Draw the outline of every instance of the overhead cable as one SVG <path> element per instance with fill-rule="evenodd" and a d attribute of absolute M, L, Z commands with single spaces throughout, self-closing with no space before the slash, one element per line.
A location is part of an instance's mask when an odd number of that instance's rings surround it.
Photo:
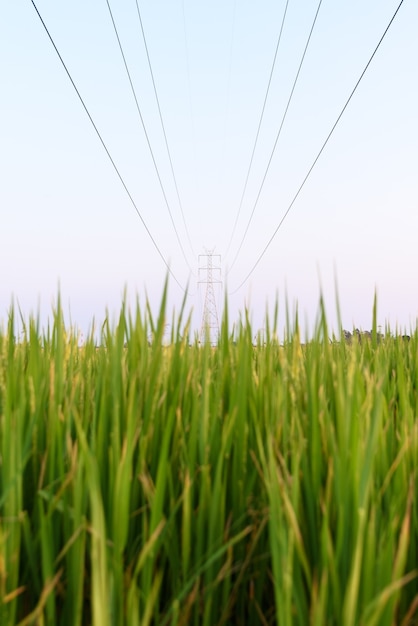
<path fill-rule="evenodd" d="M 236 23 L 236 10 L 237 0 L 234 0 L 232 8 L 232 18 L 231 33 L 229 49 L 229 57 L 227 65 L 228 69 L 226 74 L 227 80 L 226 79 L 225 102 L 225 113 L 223 117 L 223 122 L 222 127 L 220 156 L 218 163 L 219 168 L 218 172 L 225 170 L 225 157 L 227 134 L 227 128 L 229 123 L 231 99 L 231 80 L 233 59 L 234 43 Z"/>
<path fill-rule="evenodd" d="M 185 218 L 174 169 L 166 132 L 159 100 L 150 57 L 146 38 L 139 6 L 138 0 L 136 0 L 136 4 L 141 30 L 146 52 L 150 72 L 158 108 L 159 115 L 170 165 L 178 201 L 189 245 L 194 257 L 196 256 L 193 247 L 189 232 Z"/>
<path fill-rule="evenodd" d="M 258 265 L 277 234 L 284 221 L 294 205 L 295 202 L 308 179 L 338 124 L 347 108 L 352 98 L 369 67 L 378 50 L 395 19 L 404 1 L 405 0 L 401 0 L 389 23 L 374 50 L 342 109 L 320 149 L 302 182 L 299 187 L 290 204 L 270 238 L 254 264 L 244 279 L 234 291 L 230 292 L 232 296 L 246 283 Z"/>
<path fill-rule="evenodd" d="M 110 5 L 109 0 L 106 0 L 109 12 L 124 64 L 137 109 L 148 146 L 154 166 L 166 206 L 169 214 L 176 237 L 184 259 L 190 271 L 193 271 L 189 263 L 179 236 L 166 194 L 154 155 L 139 104 L 135 89 L 131 77 L 117 28 Z"/>
<path fill-rule="evenodd" d="M 184 43 L 185 47 L 186 67 L 187 75 L 188 91 L 189 103 L 191 122 L 191 129 L 193 149 L 193 154 L 196 162 L 196 153 L 195 126 L 193 108 L 192 92 L 191 87 L 190 61 L 189 46 L 188 40 L 186 19 L 185 6 L 185 0 L 182 0 L 182 11 L 183 23 Z"/>
<path fill-rule="evenodd" d="M 251 156 L 242 193 L 231 236 L 226 251 L 226 255 L 227 257 L 235 233 L 243 202 L 246 191 L 251 170 L 262 123 L 266 106 L 266 104 L 270 89 L 273 74 L 283 31 L 286 17 L 289 3 L 290 0 L 287 0 L 282 20 L 279 34 L 271 69 L 260 117 Z"/>
<path fill-rule="evenodd" d="M 128 197 L 143 225 L 155 248 L 167 269 L 169 273 L 181 289 L 185 292 L 186 291 L 176 277 L 165 258 L 150 231 L 135 202 L 130 192 L 103 139 L 74 81 L 50 33 L 34 1 L 35 0 L 30 0 L 54 49 L 72 85 L 90 121 L 108 157 Z"/>
<path fill-rule="evenodd" d="M 240 252 L 246 237 L 256 209 L 273 158 L 281 133 L 289 108 L 295 89 L 306 55 L 307 51 L 314 29 L 322 2 L 322 0 L 319 0 L 318 6 L 312 24 L 305 46 L 294 81 L 282 118 L 280 125 L 269 159 L 255 202 L 249 219 L 241 241 L 231 265 L 227 273 L 231 271 L 235 263 Z"/>

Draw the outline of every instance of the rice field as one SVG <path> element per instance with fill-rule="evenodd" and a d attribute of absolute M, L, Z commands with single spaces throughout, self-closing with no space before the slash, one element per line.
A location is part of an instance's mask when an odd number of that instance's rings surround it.
<path fill-rule="evenodd" d="M 67 331 L 59 303 L 48 330 L 41 330 L 35 317 L 26 321 L 22 340 L 14 341 L 14 308 L 0 333 L 0 625 L 12 625 L 215 625 L 410 626 L 418 623 L 418 331 L 407 341 L 388 333 L 379 342 L 375 323 L 369 341 L 329 342 L 325 312 L 321 310 L 314 339 L 302 345 L 296 321 L 278 341 L 275 319 L 266 324 L 266 342 L 254 347 L 251 325 L 245 317 L 232 342 L 225 312 L 218 346 L 189 344 L 184 310 L 173 320 L 171 345 L 162 345 L 166 319 L 166 294 L 156 320 L 148 308 L 131 311 L 123 304 L 116 324 L 103 326 L 100 348 L 91 336 L 80 349 L 77 338 Z"/>

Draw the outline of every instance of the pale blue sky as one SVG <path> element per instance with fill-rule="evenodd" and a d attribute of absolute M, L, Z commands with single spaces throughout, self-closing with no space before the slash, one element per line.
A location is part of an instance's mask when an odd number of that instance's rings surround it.
<path fill-rule="evenodd" d="M 210 2 L 162 0 L 139 2 L 183 209 L 196 257 L 190 250 L 171 175 L 134 0 L 112 0 L 111 4 L 167 198 L 189 263 L 197 275 L 197 257 L 207 246 L 223 257 L 223 277 L 229 291 L 234 291 L 251 269 L 289 205 L 399 3 L 393 0 L 324 0 L 267 179 L 240 254 L 225 281 L 225 277 L 247 226 L 318 3 L 312 0 L 290 0 L 263 123 L 237 230 L 229 254 L 225 256 L 243 189 L 285 5 L 284 1 L 217 0 Z M 0 142 L 0 268 L 0 319 L 5 319 L 13 294 L 25 313 L 39 309 L 46 317 L 60 285 L 66 314 L 71 308 L 72 322 L 85 332 L 93 316 L 103 320 L 105 308 L 117 312 L 125 286 L 143 302 L 146 289 L 155 308 L 159 302 L 166 269 L 120 183 L 54 51 L 29 0 L 13 0 L 0 8 L 0 69 L 1 91 Z M 246 303 L 251 309 L 255 329 L 261 325 L 266 303 L 298 301 L 301 317 L 314 324 L 321 282 L 331 323 L 336 321 L 334 284 L 337 279 L 344 327 L 370 328 L 374 290 L 378 291 L 379 323 L 409 329 L 418 316 L 418 291 L 416 287 L 418 211 L 418 2 L 406 0 L 330 141 L 275 239 L 246 284 L 228 299 L 233 319 Z M 37 6 L 146 223 L 179 282 L 190 287 L 189 306 L 195 308 L 194 327 L 199 327 L 202 299 L 180 251 L 148 149 L 122 61 L 105 0 L 38 0 Z M 184 293 L 170 280 L 170 306 L 178 307 Z"/>

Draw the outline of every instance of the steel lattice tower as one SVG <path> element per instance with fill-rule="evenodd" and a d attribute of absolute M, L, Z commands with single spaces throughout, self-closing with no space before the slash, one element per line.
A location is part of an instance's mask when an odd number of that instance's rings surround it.
<path fill-rule="evenodd" d="M 214 255 L 212 251 L 207 250 L 205 254 L 198 255 L 198 261 L 199 265 L 198 272 L 198 284 L 205 284 L 206 288 L 204 302 L 201 328 L 199 338 L 201 343 L 208 341 L 213 345 L 218 344 L 219 334 L 219 322 L 218 318 L 215 294 L 214 285 L 221 285 L 221 255 Z M 202 259 L 206 259 L 206 265 L 201 265 Z"/>

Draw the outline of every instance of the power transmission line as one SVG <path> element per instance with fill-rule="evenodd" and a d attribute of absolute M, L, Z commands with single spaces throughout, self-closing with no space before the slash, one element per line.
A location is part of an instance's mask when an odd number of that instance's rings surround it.
<path fill-rule="evenodd" d="M 259 122 L 253 147 L 249 165 L 242 193 L 231 236 L 226 251 L 226 256 L 227 256 L 234 236 L 241 211 L 245 194 L 247 187 L 250 174 L 257 144 L 264 115 L 266 104 L 270 89 L 273 74 L 280 44 L 288 7 L 290 0 L 287 0 L 282 20 L 279 34 L 272 65 L 263 104 Z"/>
<path fill-rule="evenodd" d="M 225 173 L 225 154 L 226 150 L 227 128 L 229 123 L 231 99 L 231 80 L 235 33 L 236 17 L 236 10 L 237 0 L 234 0 L 232 8 L 232 22 L 230 43 L 226 87 L 225 93 L 226 95 L 225 99 L 226 103 L 222 127 L 221 153 L 218 162 L 218 178 L 220 181 L 220 172 Z"/>
<path fill-rule="evenodd" d="M 322 0 L 319 0 L 318 6 L 314 18 L 305 46 L 299 65 L 295 78 L 281 122 L 269 159 L 254 205 L 244 233 L 234 258 L 228 272 L 229 273 L 232 269 L 240 252 L 246 237 L 256 209 L 273 158 L 281 133 L 288 111 L 295 89 L 304 61 L 317 19 L 322 2 Z"/>
<path fill-rule="evenodd" d="M 135 89 L 131 77 L 117 28 L 110 5 L 109 0 L 106 0 L 109 12 L 124 64 L 128 78 L 142 126 L 157 176 L 164 199 L 172 224 L 180 248 L 185 261 L 190 271 L 193 272 L 193 271 L 188 261 L 182 244 L 175 224 L 162 181 L 154 155 L 139 104 Z"/>
<path fill-rule="evenodd" d="M 170 274 L 181 289 L 185 292 L 186 291 L 176 277 L 165 258 L 150 231 L 135 202 L 127 187 L 125 182 L 110 153 L 81 95 L 63 59 L 45 23 L 34 1 L 35 0 L 30 0 L 46 33 L 64 69 L 82 105 L 100 141 L 118 177 L 134 208 L 144 227 L 154 246 Z"/>
<path fill-rule="evenodd" d="M 161 109 L 158 95 L 153 71 L 146 38 L 139 6 L 138 0 L 136 0 L 136 5 L 144 43 L 150 72 L 158 108 L 159 115 L 170 165 L 180 209 L 189 245 L 194 257 L 195 254 L 189 232 L 185 218 L 176 178 L 175 174 L 167 137 Z"/>
<path fill-rule="evenodd" d="M 188 91 L 190 112 L 192 132 L 192 136 L 193 150 L 194 159 L 196 162 L 196 153 L 195 126 L 193 108 L 192 94 L 191 87 L 190 64 L 189 44 L 188 43 L 187 29 L 185 9 L 185 0 L 182 0 L 182 14 L 183 20 L 184 42 L 185 46 L 186 66 L 188 87 Z"/>
<path fill-rule="evenodd" d="M 276 235 L 293 206 L 301 191 L 308 179 L 338 124 L 349 104 L 352 98 L 370 65 L 399 11 L 404 1 L 405 0 L 401 0 L 389 23 L 374 50 L 342 109 L 318 153 L 308 171 L 297 191 L 290 204 L 270 238 L 259 256 L 249 272 L 244 279 L 234 291 L 230 292 L 231 295 L 235 294 L 248 280 L 256 268 L 274 239 Z"/>

